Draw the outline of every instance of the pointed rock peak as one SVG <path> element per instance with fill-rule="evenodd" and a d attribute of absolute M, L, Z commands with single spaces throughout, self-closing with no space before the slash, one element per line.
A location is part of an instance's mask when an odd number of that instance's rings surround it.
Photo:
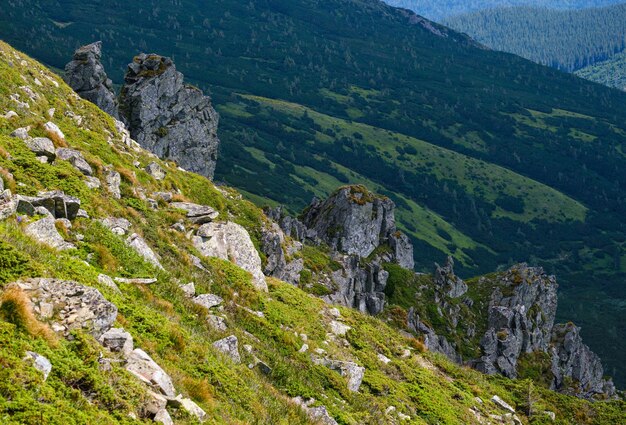
<path fill-rule="evenodd" d="M 99 41 L 94 43 L 81 47 L 75 51 L 72 61 L 66 65 L 64 78 L 67 84 L 81 97 L 93 103 L 107 113 L 115 118 L 118 118 L 118 109 L 116 97 L 113 88 L 111 80 L 108 78 L 103 66 L 100 61 L 101 55 L 102 43 Z"/>
<path fill-rule="evenodd" d="M 439 287 L 443 289 L 447 296 L 454 298 L 460 297 L 467 292 L 468 288 L 464 281 L 454 274 L 454 261 L 452 257 L 448 255 L 445 266 L 442 267 L 435 263 L 436 269 L 435 268 L 434 278 L 435 284 Z"/>
<path fill-rule="evenodd" d="M 219 116 L 212 106 L 210 98 L 194 87 L 184 84 L 184 76 L 177 71 L 173 61 L 169 58 L 154 54 L 140 54 L 129 64 L 125 76 L 125 82 L 120 95 L 120 114 L 127 125 L 133 138 L 144 148 L 151 151 L 162 159 L 174 160 L 184 169 L 212 178 L 215 168 L 219 143 L 217 132 Z"/>

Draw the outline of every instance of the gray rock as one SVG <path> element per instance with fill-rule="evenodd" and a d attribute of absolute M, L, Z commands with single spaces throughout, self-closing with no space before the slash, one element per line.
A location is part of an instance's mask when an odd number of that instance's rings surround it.
<path fill-rule="evenodd" d="M 163 267 L 160 262 L 158 256 L 154 252 L 148 245 L 142 237 L 135 233 L 131 234 L 126 241 L 127 245 L 132 248 L 142 257 L 157 268 L 163 270 Z"/>
<path fill-rule="evenodd" d="M 188 284 L 180 285 L 179 287 L 187 297 L 193 297 L 195 294 L 195 286 L 194 282 L 189 282 Z"/>
<path fill-rule="evenodd" d="M 201 205 L 185 202 L 174 202 L 169 205 L 173 208 L 182 210 L 186 211 L 186 216 L 189 220 L 195 224 L 203 224 L 211 222 L 219 216 L 219 213 L 214 209 L 212 207 Z"/>
<path fill-rule="evenodd" d="M 147 165 L 145 169 L 148 174 L 152 176 L 155 180 L 162 180 L 165 178 L 166 174 L 162 167 L 157 163 L 154 161 Z"/>
<path fill-rule="evenodd" d="M 175 397 L 176 394 L 174 386 L 170 377 L 147 353 L 140 349 L 136 349 L 131 352 L 127 359 L 126 369 L 146 384 L 155 386 L 162 394 L 168 397 Z"/>
<path fill-rule="evenodd" d="M 34 304 L 33 310 L 39 316 L 46 319 L 52 318 L 53 328 L 67 335 L 74 329 L 81 329 L 91 334 L 97 339 L 111 328 L 117 317 L 117 307 L 105 299 L 97 289 L 81 285 L 75 282 L 52 279 L 39 278 L 20 281 L 16 284 L 24 290 Z"/>
<path fill-rule="evenodd" d="M 236 363 L 241 363 L 241 358 L 238 349 L 238 340 L 236 336 L 232 335 L 217 341 L 212 344 L 214 348 L 223 353 L 232 359 Z"/>
<path fill-rule="evenodd" d="M 599 357 L 584 344 L 580 335 L 580 328 L 570 323 L 568 324 L 558 324 L 553 328 L 551 341 L 552 347 L 552 365 L 551 369 L 555 379 L 552 384 L 552 389 L 567 392 L 576 396 L 590 399 L 598 395 L 603 395 L 607 397 L 612 397 L 616 391 L 612 381 L 604 379 L 604 370 Z M 573 381 L 574 385 L 568 387 L 567 381 Z"/>
<path fill-rule="evenodd" d="M 46 217 L 29 224 L 25 228 L 25 233 L 40 242 L 58 250 L 67 250 L 77 248 L 72 244 L 65 241 L 58 231 L 55 224 L 55 219 L 51 217 Z"/>
<path fill-rule="evenodd" d="M 214 329 L 221 332 L 225 332 L 228 328 L 228 327 L 224 318 L 220 316 L 210 314 L 209 316 L 208 314 L 207 320 L 210 326 Z"/>
<path fill-rule="evenodd" d="M 510 412 L 511 413 L 515 413 L 515 409 L 512 407 L 498 396 L 499 395 L 494 395 L 491 399 L 492 402 L 497 405 L 501 408 Z"/>
<path fill-rule="evenodd" d="M 152 415 L 156 415 L 162 410 L 166 409 L 168 400 L 164 395 L 148 390 L 147 395 L 148 397 L 143 406 L 145 411 Z"/>
<path fill-rule="evenodd" d="M 236 223 L 230 222 L 223 223 L 208 223 L 201 226 L 192 240 L 197 250 L 204 256 L 216 257 L 224 260 L 231 261 L 243 269 L 251 273 L 253 277 L 253 284 L 258 290 L 267 291 L 267 285 L 262 270 L 260 257 L 254 246 L 246 229 Z"/>
<path fill-rule="evenodd" d="M 48 136 L 49 137 L 60 141 L 63 142 L 65 141 L 65 136 L 64 134 L 57 125 L 51 122 L 48 122 L 44 124 L 44 130 Z"/>
<path fill-rule="evenodd" d="M 56 154 L 58 158 L 70 162 L 70 164 L 79 171 L 86 176 L 92 176 L 93 170 L 80 151 L 74 149 L 64 148 L 60 148 L 56 150 Z"/>
<path fill-rule="evenodd" d="M 120 190 L 121 178 L 120 174 L 111 167 L 106 167 L 105 172 L 105 176 L 106 186 L 108 190 L 115 199 L 121 199 L 121 194 Z"/>
<path fill-rule="evenodd" d="M 37 353 L 30 351 L 26 351 L 26 355 L 24 359 L 33 363 L 33 367 L 39 371 L 43 374 L 43 380 L 46 381 L 52 369 L 52 365 L 50 361 L 45 357 Z"/>
<path fill-rule="evenodd" d="M 121 236 L 127 234 L 131 226 L 131 222 L 124 218 L 109 217 L 98 221 L 107 228 L 113 233 Z"/>
<path fill-rule="evenodd" d="M 37 207 L 42 207 L 49 211 L 52 217 L 58 219 L 65 218 L 71 220 L 75 219 L 80 208 L 80 199 L 67 195 L 61 191 L 52 191 L 50 192 L 41 192 L 35 197 L 17 196 L 17 211 L 27 215 L 34 215 Z"/>
<path fill-rule="evenodd" d="M 350 391 L 357 392 L 359 389 L 364 376 L 365 368 L 352 362 L 342 361 L 327 359 L 322 359 L 320 363 L 327 367 L 340 373 L 340 375 L 348 378 L 347 386 Z"/>
<path fill-rule="evenodd" d="M 454 262 L 452 257 L 448 256 L 445 267 L 440 267 L 437 263 L 434 275 L 434 282 L 448 297 L 455 298 L 461 297 L 463 295 L 467 292 L 468 288 L 464 281 L 457 277 L 454 272 Z"/>
<path fill-rule="evenodd" d="M 453 345 L 443 336 L 437 335 L 433 329 L 422 322 L 419 316 L 413 307 L 411 307 L 408 312 L 407 319 L 408 328 L 424 338 L 424 344 L 429 351 L 437 352 L 443 354 L 451 360 L 458 363 L 461 363 L 462 359 Z"/>
<path fill-rule="evenodd" d="M 48 160 L 53 161 L 56 157 L 56 152 L 55 147 L 53 143 L 50 139 L 43 137 L 38 137 L 31 139 L 25 140 L 26 146 L 37 156 L 45 156 Z"/>
<path fill-rule="evenodd" d="M 30 137 L 28 133 L 30 129 L 30 127 L 23 127 L 15 130 L 10 134 L 11 137 L 18 138 L 25 141 L 29 139 L 30 139 Z"/>
<path fill-rule="evenodd" d="M 111 81 L 107 76 L 101 61 L 101 48 L 102 42 L 97 42 L 81 47 L 74 53 L 73 61 L 66 65 L 64 78 L 67 84 L 81 97 L 95 104 L 102 110 L 116 118 L 118 117 L 118 110 L 116 98 Z"/>
<path fill-rule="evenodd" d="M 316 401 L 312 399 L 308 401 L 304 401 L 301 397 L 296 397 L 291 399 L 302 408 L 313 421 L 322 425 L 339 425 L 330 415 L 327 410 L 325 406 L 309 407 Z"/>
<path fill-rule="evenodd" d="M 208 417 L 205 411 L 199 407 L 196 403 L 191 400 L 187 398 L 183 398 L 180 402 L 181 403 L 181 407 L 185 410 L 191 415 L 197 418 L 201 422 L 205 422 L 203 421 Z"/>
<path fill-rule="evenodd" d="M 98 277 L 98 282 L 103 285 L 109 288 L 115 292 L 119 294 L 121 294 L 121 292 L 116 284 L 112 278 L 104 274 L 99 274 Z"/>
<path fill-rule="evenodd" d="M 14 111 L 10 110 L 5 114 L 3 116 L 5 119 L 10 120 L 14 118 L 19 118 L 19 115 Z"/>
<path fill-rule="evenodd" d="M 113 352 L 120 352 L 125 357 L 129 356 L 134 348 L 133 338 L 129 333 L 120 328 L 111 328 L 100 337 L 99 341 L 104 347 L 108 348 Z"/>
<path fill-rule="evenodd" d="M 345 336 L 347 332 L 351 329 L 351 327 L 335 320 L 332 320 L 329 324 L 330 329 L 332 334 L 333 334 L 337 336 Z"/>
<path fill-rule="evenodd" d="M 101 183 L 99 179 L 96 177 L 91 176 L 87 176 L 85 179 L 85 183 L 88 188 L 93 189 L 97 189 L 101 187 Z"/>
<path fill-rule="evenodd" d="M 153 421 L 164 425 L 174 425 L 174 422 L 165 407 L 157 412 L 153 418 Z"/>
<path fill-rule="evenodd" d="M 0 191 L 0 220 L 4 220 L 11 216 L 15 214 L 17 209 L 17 205 L 16 198 L 12 196 L 11 191 L 8 189 Z"/>
<path fill-rule="evenodd" d="M 282 230 L 277 224 L 273 223 L 269 227 L 263 229 L 261 244 L 261 248 L 266 257 L 266 264 L 263 271 L 265 275 L 271 276 L 289 283 L 298 284 L 301 272 L 304 267 L 304 260 L 301 258 L 292 258 L 296 253 L 300 251 L 302 246 L 300 242 L 296 242 L 288 243 Z"/>
<path fill-rule="evenodd" d="M 116 277 L 114 280 L 117 282 L 125 284 L 143 285 L 147 285 L 152 284 L 157 282 L 157 278 L 126 278 Z"/>
<path fill-rule="evenodd" d="M 198 89 L 183 84 L 183 75 L 177 71 L 171 59 L 152 54 L 140 54 L 129 64 L 125 77 L 125 81 L 120 98 L 120 113 L 123 117 L 133 138 L 142 146 L 162 158 L 172 159 L 185 169 L 212 178 L 214 172 L 219 142 L 216 134 L 219 117 L 211 105 L 210 99 Z"/>
<path fill-rule="evenodd" d="M 206 308 L 209 309 L 216 307 L 222 304 L 223 300 L 222 298 L 216 295 L 212 294 L 203 294 L 197 296 L 192 299 L 194 303 Z"/>

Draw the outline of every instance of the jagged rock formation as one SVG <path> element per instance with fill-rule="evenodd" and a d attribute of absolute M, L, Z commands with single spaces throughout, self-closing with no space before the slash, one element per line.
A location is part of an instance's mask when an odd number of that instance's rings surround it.
<path fill-rule="evenodd" d="M 118 118 L 118 108 L 116 98 L 111 81 L 108 77 L 100 60 L 102 43 L 99 41 L 94 43 L 81 47 L 74 52 L 73 60 L 66 65 L 64 78 L 67 84 L 81 97 L 93 103 L 113 117 Z"/>
<path fill-rule="evenodd" d="M 262 249 L 266 257 L 266 263 L 263 270 L 265 275 L 274 277 L 293 284 L 298 284 L 300 280 L 300 274 L 304 266 L 304 262 L 302 258 L 294 258 L 302 248 L 302 243 L 297 241 L 288 241 L 284 233 L 276 223 L 272 223 L 271 225 L 263 229 L 262 238 Z"/>
<path fill-rule="evenodd" d="M 578 328 L 572 324 L 564 325 L 554 325 L 557 308 L 557 283 L 555 277 L 546 275 L 543 269 L 520 264 L 498 274 L 482 277 L 471 285 L 481 289 L 477 299 L 468 296 L 468 284 L 454 274 L 453 260 L 449 259 L 444 267 L 437 266 L 432 280 L 435 304 L 439 323 L 437 329 L 425 323 L 414 308 L 409 309 L 407 320 L 408 328 L 422 337 L 428 350 L 440 352 L 458 363 L 466 363 L 487 374 L 501 374 L 512 379 L 519 376 L 521 359 L 538 354 L 551 362 L 549 381 L 552 389 L 570 393 L 580 397 L 590 398 L 596 395 L 613 396 L 615 389 L 611 381 L 606 381 L 603 376 L 603 368 L 599 359 L 581 340 Z M 474 345 L 476 338 L 480 341 L 480 356 L 476 358 L 462 358 L 462 345 Z M 455 336 L 455 342 L 449 341 L 443 334 Z M 475 329 L 484 329 L 483 333 L 474 335 Z"/>
<path fill-rule="evenodd" d="M 406 235 L 396 229 L 394 212 L 395 204 L 388 198 L 376 195 L 367 190 L 363 185 L 341 187 L 325 200 L 314 199 L 310 206 L 304 211 L 301 221 L 285 215 L 281 208 L 266 210 L 267 215 L 282 228 L 284 234 L 299 242 L 330 247 L 331 258 L 341 266 L 324 277 L 330 294 L 324 297 L 326 301 L 356 308 L 361 311 L 376 315 L 383 310 L 385 303 L 384 291 L 389 273 L 383 269 L 383 263 L 389 262 L 398 264 L 407 269 L 412 269 L 414 265 L 412 244 Z M 279 265 L 280 275 L 290 274 L 291 270 L 276 253 L 280 238 L 275 236 L 270 232 L 266 232 L 263 247 L 264 252 L 271 261 L 271 267 L 276 267 L 275 263 Z"/>
<path fill-rule="evenodd" d="M 161 158 L 175 160 L 182 168 L 213 178 L 219 142 L 217 135 L 218 115 L 211 105 L 210 97 L 205 96 L 198 88 L 183 84 L 183 75 L 176 68 L 171 59 L 153 54 L 140 54 L 129 64 L 125 77 L 125 82 L 120 95 L 120 115 L 126 123 L 133 138 L 143 147 L 151 151 Z"/>

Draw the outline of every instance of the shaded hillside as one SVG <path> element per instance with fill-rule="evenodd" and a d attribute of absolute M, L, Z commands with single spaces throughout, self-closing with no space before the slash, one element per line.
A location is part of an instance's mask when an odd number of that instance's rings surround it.
<path fill-rule="evenodd" d="M 461 32 L 468 34 L 478 41 L 494 49 L 517 54 L 530 60 L 570 72 L 604 60 L 623 50 L 626 45 L 626 4 L 602 8 L 596 8 L 573 11 L 562 11 L 550 9 L 525 7 L 495 8 L 452 17 L 445 19 L 445 24 Z"/>
<path fill-rule="evenodd" d="M 575 72 L 580 77 L 621 90 L 626 90 L 626 52 L 621 52 L 602 62 L 596 63 L 580 69 Z"/>
<path fill-rule="evenodd" d="M 468 38 L 376 1 L 269 0 L 250 3 L 222 0 L 207 8 L 200 1 L 84 2 L 65 0 L 52 3 L 24 0 L 7 4 L 0 19 L 0 35 L 49 64 L 61 69 L 79 45 L 102 38 L 106 72 L 119 83 L 126 65 L 139 50 L 172 56 L 183 73 L 201 88 L 210 89 L 221 116 L 221 155 L 215 177 L 234 185 L 258 203 L 284 203 L 294 214 L 307 205 L 314 194 L 327 195 L 340 183 L 365 183 L 396 201 L 400 226 L 414 240 L 417 268 L 427 270 L 447 253 L 455 256 L 461 274 L 486 272 L 524 259 L 559 273 L 564 296 L 559 316 L 582 323 L 587 342 L 607 361 L 608 371 L 620 380 L 625 338 L 622 320 L 626 263 L 624 217 L 626 213 L 624 148 L 626 141 L 626 95 L 511 55 L 476 48 Z M 104 20 L 100 12 L 104 6 L 109 12 Z M 592 301 L 597 308 L 585 308 Z"/>
<path fill-rule="evenodd" d="M 525 6 L 544 7 L 554 9 L 580 9 L 604 6 L 621 3 L 621 0 L 560 0 L 555 2 L 554 0 L 438 0 L 385 0 L 388 4 L 413 10 L 419 14 L 433 20 L 440 21 L 454 16 L 492 8 L 516 6 Z"/>

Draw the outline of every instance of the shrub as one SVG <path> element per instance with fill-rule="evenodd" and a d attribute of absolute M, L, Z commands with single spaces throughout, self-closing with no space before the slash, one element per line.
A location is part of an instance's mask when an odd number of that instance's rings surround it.
<path fill-rule="evenodd" d="M 35 316 L 30 305 L 30 302 L 23 290 L 16 286 L 10 286 L 3 294 L 0 300 L 0 316 L 5 320 L 13 324 L 20 329 L 35 337 L 42 337 L 51 345 L 56 346 L 58 342 L 56 336 L 48 326 L 38 321 Z"/>

